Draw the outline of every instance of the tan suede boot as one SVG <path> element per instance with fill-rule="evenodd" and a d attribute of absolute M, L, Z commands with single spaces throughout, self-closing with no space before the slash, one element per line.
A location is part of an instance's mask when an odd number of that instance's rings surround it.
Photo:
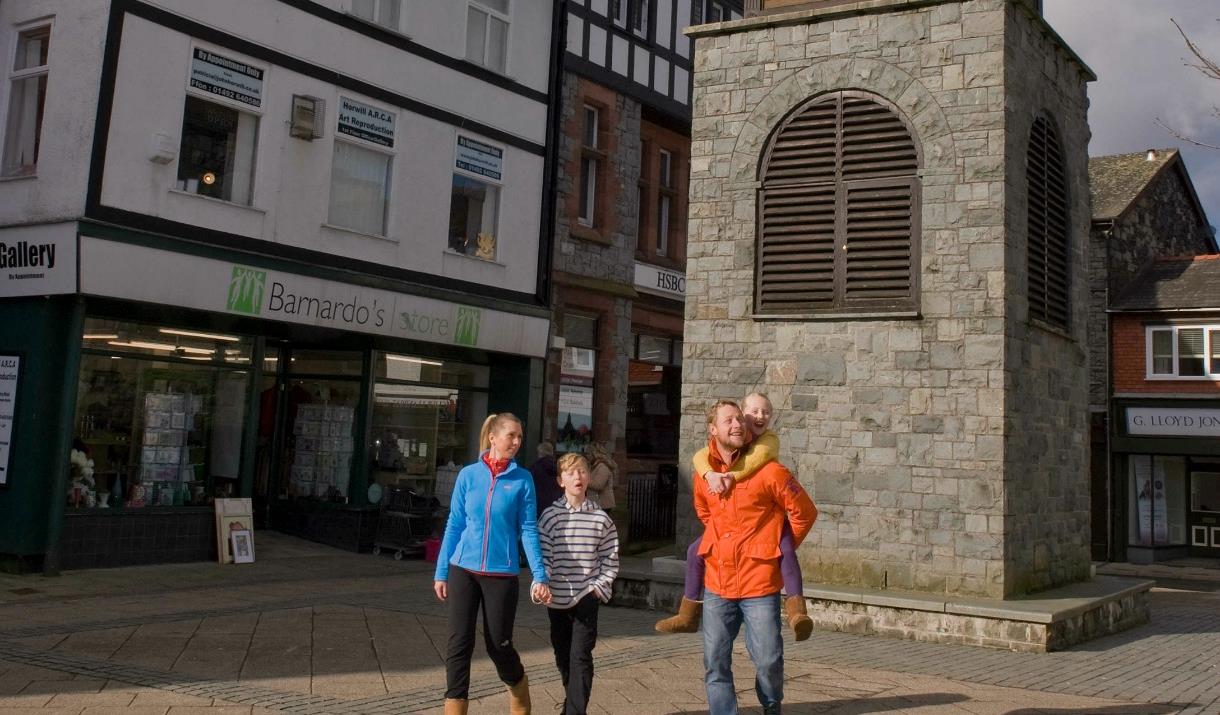
<path fill-rule="evenodd" d="M 807 614 L 806 603 L 802 595 L 790 595 L 785 598 L 785 607 L 788 623 L 795 635 L 797 641 L 804 641 L 810 637 L 813 627 L 813 622 Z"/>
<path fill-rule="evenodd" d="M 452 699 L 446 698 L 444 708 L 444 715 L 466 715 L 468 708 L 468 699 Z"/>
<path fill-rule="evenodd" d="M 509 687 L 509 711 L 510 715 L 530 715 L 531 709 L 531 701 L 530 697 L 527 677 L 523 676 L 521 680 L 516 684 Z"/>
<path fill-rule="evenodd" d="M 701 619 L 702 607 L 702 602 L 690 600 L 683 596 L 678 614 L 674 616 L 658 621 L 655 625 L 655 630 L 662 633 L 693 633 L 698 631 Z"/>

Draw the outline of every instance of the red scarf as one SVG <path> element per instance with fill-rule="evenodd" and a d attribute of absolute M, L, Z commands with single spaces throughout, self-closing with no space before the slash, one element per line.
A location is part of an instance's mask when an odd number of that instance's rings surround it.
<path fill-rule="evenodd" d="M 509 459 L 493 459 L 488 451 L 482 455 L 482 460 L 488 467 L 491 473 L 493 479 L 506 470 L 511 460 Z"/>

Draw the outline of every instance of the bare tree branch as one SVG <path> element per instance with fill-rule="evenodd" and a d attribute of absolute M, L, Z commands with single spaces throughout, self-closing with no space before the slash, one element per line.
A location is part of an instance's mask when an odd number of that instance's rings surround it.
<path fill-rule="evenodd" d="M 1175 19 L 1171 18 L 1171 21 L 1177 29 L 1190 51 L 1200 63 L 1196 64 L 1186 62 L 1185 66 L 1192 67 L 1198 70 L 1206 76 L 1212 79 L 1220 80 L 1220 64 L 1205 55 L 1202 51 L 1190 38 Z"/>
<path fill-rule="evenodd" d="M 1199 141 L 1187 136 L 1167 125 L 1159 117 L 1154 119 L 1155 123 L 1179 140 L 1184 141 L 1197 146 L 1211 149 L 1220 150 L 1220 146 L 1210 144 Z"/>

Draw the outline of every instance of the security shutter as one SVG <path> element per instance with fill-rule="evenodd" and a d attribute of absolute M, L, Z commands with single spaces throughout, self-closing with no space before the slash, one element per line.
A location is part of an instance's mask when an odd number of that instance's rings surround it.
<path fill-rule="evenodd" d="M 1065 328 L 1069 325 L 1069 260 L 1067 187 L 1062 148 L 1053 124 L 1042 116 L 1033 121 L 1027 154 L 1028 206 L 1028 293 L 1030 317 Z"/>
<path fill-rule="evenodd" d="M 855 312 L 915 309 L 917 301 L 918 155 L 908 129 L 895 112 L 870 95 L 858 92 L 839 92 L 816 99 L 791 115 L 775 134 L 763 163 L 759 208 L 759 245 L 756 284 L 758 313 L 799 313 L 823 310 Z"/>

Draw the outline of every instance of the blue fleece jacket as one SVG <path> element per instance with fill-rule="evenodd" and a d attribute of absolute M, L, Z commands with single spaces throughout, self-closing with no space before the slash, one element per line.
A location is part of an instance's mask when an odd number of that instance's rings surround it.
<path fill-rule="evenodd" d="M 519 571 L 518 536 L 523 545 L 535 582 L 547 583 L 536 525 L 536 497 L 531 473 L 512 460 L 504 472 L 493 479 L 489 467 L 481 460 L 462 469 L 457 478 L 452 496 L 449 514 L 435 572 L 435 580 L 447 581 L 450 564 L 478 573 L 516 575 Z"/>

